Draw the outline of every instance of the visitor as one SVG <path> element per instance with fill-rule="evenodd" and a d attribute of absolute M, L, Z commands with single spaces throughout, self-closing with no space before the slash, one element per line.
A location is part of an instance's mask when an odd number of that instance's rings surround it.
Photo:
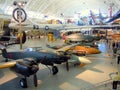
<path fill-rule="evenodd" d="M 117 64 L 120 64 L 120 53 L 117 58 Z"/>

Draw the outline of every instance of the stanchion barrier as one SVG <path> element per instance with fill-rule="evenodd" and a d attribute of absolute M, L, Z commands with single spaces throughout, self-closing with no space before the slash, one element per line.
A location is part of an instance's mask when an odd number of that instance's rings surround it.
<path fill-rule="evenodd" d="M 0 18 L 0 31 L 3 31 L 4 21 L 4 19 Z"/>

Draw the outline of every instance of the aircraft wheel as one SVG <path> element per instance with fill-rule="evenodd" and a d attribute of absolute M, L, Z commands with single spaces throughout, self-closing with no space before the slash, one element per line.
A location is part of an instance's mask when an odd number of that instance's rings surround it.
<path fill-rule="evenodd" d="M 56 75 L 58 72 L 58 68 L 55 66 L 53 66 L 52 69 L 53 75 Z"/>
<path fill-rule="evenodd" d="M 24 78 L 23 77 L 20 81 L 20 86 L 23 88 L 27 88 L 27 80 Z"/>

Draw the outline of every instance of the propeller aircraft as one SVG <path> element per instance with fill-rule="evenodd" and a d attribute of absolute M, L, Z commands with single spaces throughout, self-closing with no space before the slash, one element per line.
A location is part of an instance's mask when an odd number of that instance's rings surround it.
<path fill-rule="evenodd" d="M 98 46 L 96 44 L 92 43 L 77 43 L 79 44 L 69 47 L 68 47 L 64 49 L 65 51 L 63 52 L 66 52 L 74 54 L 78 56 L 85 56 L 87 54 L 97 54 L 101 52 L 98 48 Z M 46 45 L 50 48 L 55 49 L 57 50 L 55 51 L 61 51 L 61 49 L 58 49 L 62 47 L 61 45 L 61 47 L 59 46 L 60 47 L 54 46 Z M 85 62 L 86 61 L 82 62 L 85 63 Z M 64 47 L 64 46 L 63 45 L 63 47 Z"/>
<path fill-rule="evenodd" d="M 68 69 L 69 71 L 68 62 L 69 57 L 66 55 L 59 55 L 55 53 L 47 52 L 29 51 L 28 53 L 28 51 L 12 52 L 7 52 L 6 48 L 2 45 L 0 47 L 1 47 L 2 55 L 5 59 L 6 57 L 6 61 L 8 61 L 8 59 L 12 59 L 12 61 L 8 62 L 0 63 L 0 68 L 10 68 L 15 72 L 24 76 L 26 78 L 22 78 L 20 81 L 20 83 L 21 87 L 26 88 L 27 88 L 27 77 L 30 77 L 28 76 L 33 75 L 34 77 L 34 84 L 36 88 L 37 86 L 37 78 L 36 74 L 39 69 L 38 63 L 41 63 L 47 66 L 48 65 L 52 66 L 52 71 L 53 75 L 57 74 L 58 73 L 58 69 L 57 66 L 53 65 L 56 64 L 61 64 L 62 62 L 66 62 L 67 71 Z"/>
<path fill-rule="evenodd" d="M 71 55 L 69 53 L 61 51 L 56 52 L 58 53 L 46 51 L 44 50 L 40 50 L 40 51 L 36 49 L 36 51 L 32 50 L 34 51 L 25 51 L 11 52 L 7 52 L 6 48 L 5 46 L 0 44 L 0 48 L 2 52 L 2 55 L 5 59 L 6 57 L 6 62 L 0 63 L 0 67 L 1 69 L 4 68 L 9 68 L 13 71 L 24 76 L 25 77 L 20 80 L 20 86 L 24 88 L 27 88 L 27 77 L 31 76 L 32 74 L 33 76 L 34 86 L 37 87 L 37 78 L 36 73 L 38 72 L 39 68 L 38 64 L 40 63 L 45 65 L 47 66 L 49 66 L 47 65 L 52 66 L 52 71 L 53 75 L 56 75 L 57 74 L 59 70 L 58 70 L 57 66 L 54 65 L 57 64 L 61 64 L 66 62 L 66 68 L 68 72 L 69 68 L 69 59 L 73 60 L 74 59 L 80 60 L 78 59 L 81 59 L 77 56 L 75 56 L 71 58 Z M 89 63 L 91 62 L 89 60 L 85 60 L 85 61 L 80 62 L 83 63 L 81 62 Z M 8 59 L 12 60 L 8 62 Z"/>

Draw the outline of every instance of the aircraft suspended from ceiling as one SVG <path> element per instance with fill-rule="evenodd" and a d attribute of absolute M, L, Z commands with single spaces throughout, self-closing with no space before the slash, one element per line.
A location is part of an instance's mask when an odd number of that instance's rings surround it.
<path fill-rule="evenodd" d="M 106 23 L 109 23 L 119 18 L 120 18 L 120 10 L 118 10 Z"/>
<path fill-rule="evenodd" d="M 29 18 L 27 18 L 27 21 L 25 23 L 21 24 L 22 25 L 22 29 L 25 30 L 39 29 L 37 30 L 43 29 L 47 30 L 51 29 L 55 29 L 59 30 L 64 29 L 66 30 L 69 29 L 84 28 L 89 28 L 87 27 L 92 28 L 98 28 L 96 27 L 101 28 L 106 28 L 119 27 L 118 25 L 100 25 L 90 26 L 92 25 L 88 26 L 90 25 L 84 26 L 80 26 L 68 24 L 40 24 L 33 22 L 35 21 Z M 110 20 L 109 19 L 106 23 L 106 24 L 118 18 L 119 18 L 120 14 L 119 16 L 119 11 L 114 15 L 113 16 Z M 13 22 L 9 24 L 9 27 L 12 28 L 20 28 L 20 26 L 18 23 L 14 22 Z M 90 10 L 91 16 L 94 16 L 92 14 L 92 10 L 91 12 Z M 95 20 L 94 21 L 95 23 Z"/>

